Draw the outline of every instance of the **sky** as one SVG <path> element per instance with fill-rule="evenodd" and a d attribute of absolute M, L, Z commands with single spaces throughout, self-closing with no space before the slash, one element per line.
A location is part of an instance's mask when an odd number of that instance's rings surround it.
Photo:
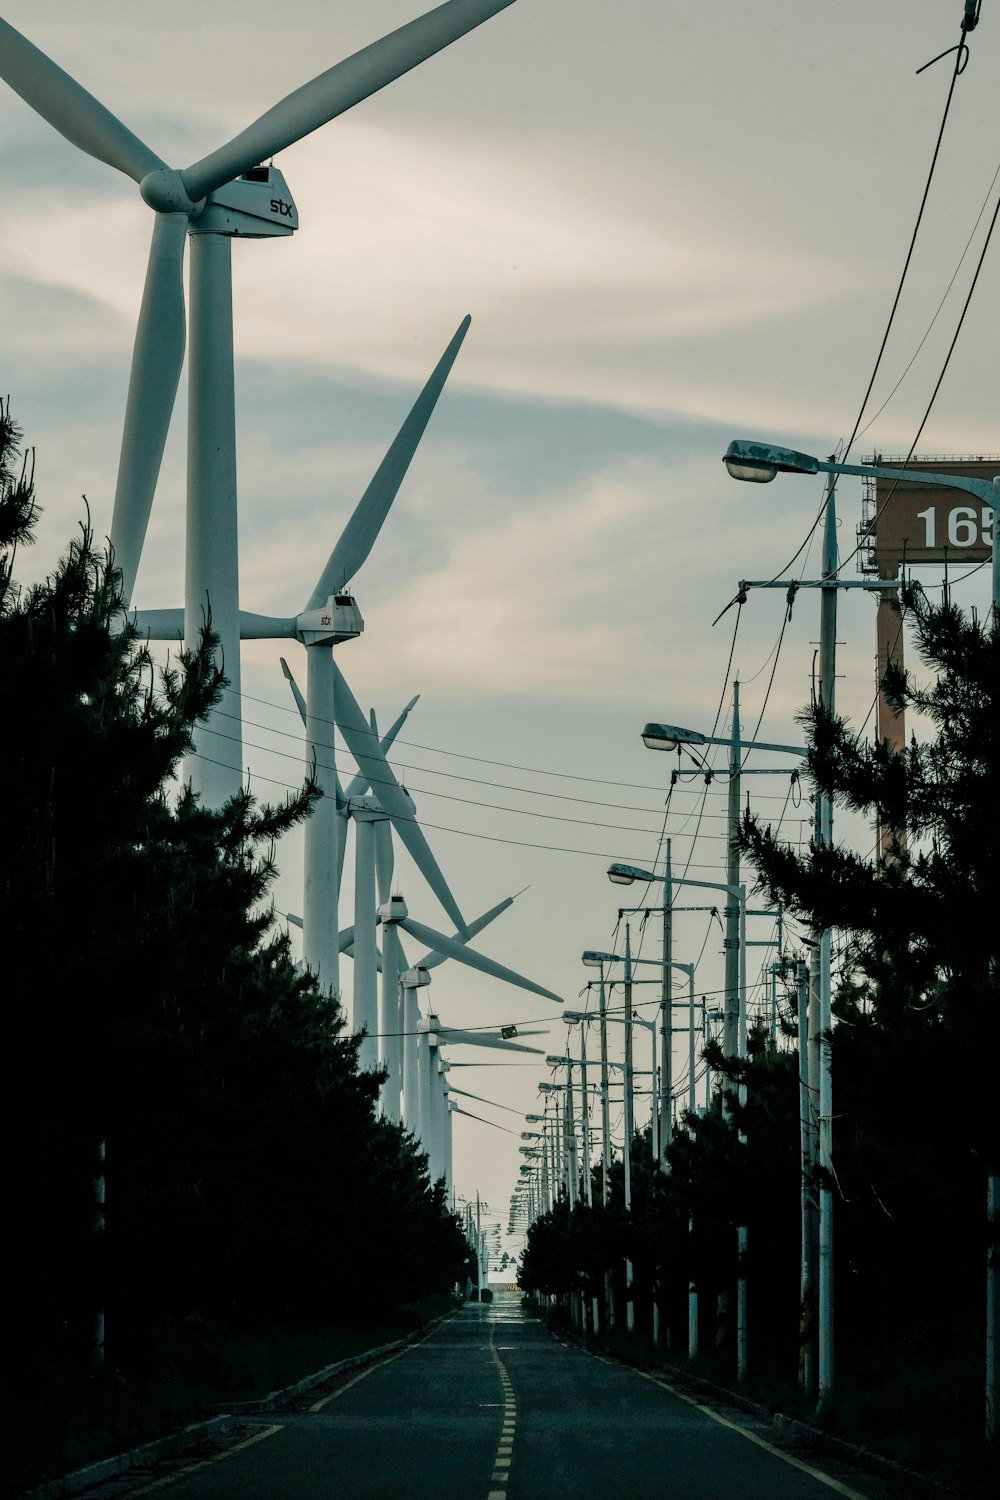
<path fill-rule="evenodd" d="M 480 29 L 276 158 L 300 211 L 294 238 L 237 244 L 234 260 L 242 607 L 283 616 L 303 608 L 331 547 L 426 377 L 466 313 L 473 325 L 383 534 L 353 585 L 367 628 L 337 656 L 357 698 L 386 724 L 413 693 L 421 696 L 392 757 L 463 912 L 471 918 L 517 890 L 524 892 L 477 946 L 577 1004 L 584 948 L 622 947 L 618 903 L 634 899 L 605 879 L 611 859 L 655 860 L 665 828 L 676 874 L 724 879 L 726 785 L 685 782 L 665 805 L 671 760 L 643 749 L 639 731 L 649 718 L 727 733 L 731 680 L 740 679 L 744 733 L 777 743 L 799 743 L 818 636 L 817 595 L 801 592 L 783 631 L 784 591 L 756 591 L 717 621 L 741 579 L 815 578 L 818 541 L 798 556 L 823 498 L 819 479 L 784 477 L 768 488 L 735 486 L 719 460 L 731 437 L 759 438 L 826 455 L 842 449 L 859 414 L 904 266 L 948 93 L 953 56 L 916 71 L 958 40 L 962 0 L 668 3 L 664 0 L 519 0 Z M 18 561 L 25 581 L 52 568 L 89 505 L 98 537 L 109 524 L 128 368 L 152 222 L 131 181 L 79 152 L 0 85 L 0 385 L 36 454 L 39 542 Z M 5 0 L 1 12 L 172 164 L 196 161 L 307 79 L 428 8 L 418 0 L 198 0 L 103 0 L 56 9 Z M 932 402 L 997 198 L 996 89 L 1000 18 L 987 0 L 954 98 L 903 294 L 851 457 L 908 452 L 929 406 L 919 454 L 1000 454 L 995 343 L 1000 301 L 996 245 L 986 257 L 961 333 Z M 451 1082 L 494 1103 L 462 1102 L 494 1124 L 455 1118 L 456 1189 L 503 1219 L 518 1175 L 520 1114 L 537 1109 L 545 1058 L 514 1055 L 500 1066 L 453 1069 Z M 277 659 L 305 671 L 295 643 L 253 643 L 243 653 L 245 759 L 255 792 L 277 798 L 301 779 L 303 738 Z M 182 602 L 185 408 L 182 382 L 134 598 L 141 608 Z M 543 1051 L 566 1045 L 557 1005 L 447 964 L 433 972 L 433 1007 L 450 1026 L 544 1025 Z M 874 603 L 855 589 L 839 596 L 837 707 L 862 726 L 874 699 Z M 713 1003 L 722 982 L 721 931 L 709 913 L 677 914 L 674 955 L 697 966 L 697 990 Z M 750 778 L 752 805 L 797 840 L 807 835 L 808 797 L 781 775 Z M 278 849 L 277 911 L 301 911 L 301 835 Z M 842 576 L 855 581 L 860 483 L 839 490 Z M 439 927 L 448 920 L 400 854 L 400 885 L 414 916 Z M 959 601 L 982 607 L 989 586 L 983 571 L 955 587 Z M 349 855 L 341 921 L 353 920 Z M 838 829 L 867 853 L 870 829 Z M 454 1047 L 454 1063 L 498 1056 Z M 656 933 L 632 937 L 656 957 Z"/>

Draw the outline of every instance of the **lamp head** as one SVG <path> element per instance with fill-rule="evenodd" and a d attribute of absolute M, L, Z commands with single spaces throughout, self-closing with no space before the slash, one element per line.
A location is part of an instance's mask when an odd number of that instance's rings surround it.
<path fill-rule="evenodd" d="M 731 477 L 745 481 L 763 483 L 772 481 L 778 472 L 789 472 L 803 474 L 815 474 L 821 470 L 820 461 L 814 457 L 797 451 L 746 440 L 735 440 L 729 445 L 723 459 Z"/>
<path fill-rule="evenodd" d="M 622 863 L 614 863 L 609 867 L 607 872 L 609 880 L 613 883 L 623 885 L 630 885 L 636 880 L 651 882 L 658 878 L 652 873 L 638 867 Z"/>
<path fill-rule="evenodd" d="M 669 724 L 651 722 L 646 724 L 642 732 L 643 743 L 647 748 L 668 751 L 673 751 L 681 744 L 696 745 L 705 745 L 707 736 L 697 731 Z"/>
<path fill-rule="evenodd" d="M 593 950 L 586 950 L 582 956 L 582 961 L 585 966 L 599 968 L 604 964 L 619 961 L 621 956 L 615 954 Z"/>
<path fill-rule="evenodd" d="M 546 1119 L 544 1115 L 540 1116 L 536 1114 L 527 1114 L 525 1117 L 526 1122 L 530 1124 L 536 1123 L 540 1123 L 544 1124 Z"/>
<path fill-rule="evenodd" d="M 569 1024 L 577 1024 L 582 1022 L 588 1017 L 582 1012 L 570 1010 L 564 1010 L 562 1014 L 562 1019 Z"/>

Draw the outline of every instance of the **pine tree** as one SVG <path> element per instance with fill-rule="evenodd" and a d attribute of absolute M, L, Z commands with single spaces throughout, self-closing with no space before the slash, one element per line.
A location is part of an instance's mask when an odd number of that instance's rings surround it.
<path fill-rule="evenodd" d="M 885 744 L 860 741 L 847 722 L 815 706 L 802 718 L 810 741 L 809 769 L 817 785 L 849 809 L 894 832 L 887 856 L 875 860 L 836 844 L 798 854 L 752 816 L 744 820 L 740 840 L 769 896 L 812 929 L 834 928 L 842 941 L 831 1044 L 833 1064 L 838 1367 L 862 1375 L 914 1369 L 922 1356 L 937 1359 L 939 1374 L 957 1350 L 982 1350 L 982 1228 L 987 1176 L 1000 1168 L 1000 1138 L 994 1097 L 982 1081 L 983 1062 L 997 1054 L 1000 987 L 993 868 L 998 839 L 996 686 L 1000 647 L 997 631 L 947 601 L 933 606 L 918 588 L 903 596 L 929 683 L 897 669 L 888 673 L 884 688 L 897 707 L 922 716 L 930 732 L 896 755 Z"/>

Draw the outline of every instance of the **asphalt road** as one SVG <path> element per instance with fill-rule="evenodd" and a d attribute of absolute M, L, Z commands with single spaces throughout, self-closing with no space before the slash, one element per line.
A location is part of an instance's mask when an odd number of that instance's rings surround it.
<path fill-rule="evenodd" d="M 498 1293 L 494 1304 L 468 1306 L 412 1345 L 275 1414 L 248 1419 L 246 1427 L 211 1446 L 145 1472 L 132 1471 L 90 1493 L 98 1500 L 157 1494 L 176 1500 L 528 1500 L 826 1500 L 835 1495 L 873 1500 L 889 1494 L 880 1480 L 845 1466 L 779 1449 L 771 1425 L 718 1404 L 713 1411 L 660 1381 L 562 1344 L 520 1310 L 519 1295 Z"/>

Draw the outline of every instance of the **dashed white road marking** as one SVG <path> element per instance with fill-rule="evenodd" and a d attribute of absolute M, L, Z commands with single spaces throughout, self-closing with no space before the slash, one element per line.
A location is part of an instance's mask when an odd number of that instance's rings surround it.
<path fill-rule="evenodd" d="M 511 1465 L 516 1426 L 516 1402 L 513 1385 L 509 1373 L 496 1348 L 496 1323 L 492 1326 L 488 1348 L 499 1373 L 504 1398 L 502 1426 L 491 1477 L 491 1485 L 486 1500 L 507 1500 L 507 1484 Z"/>

